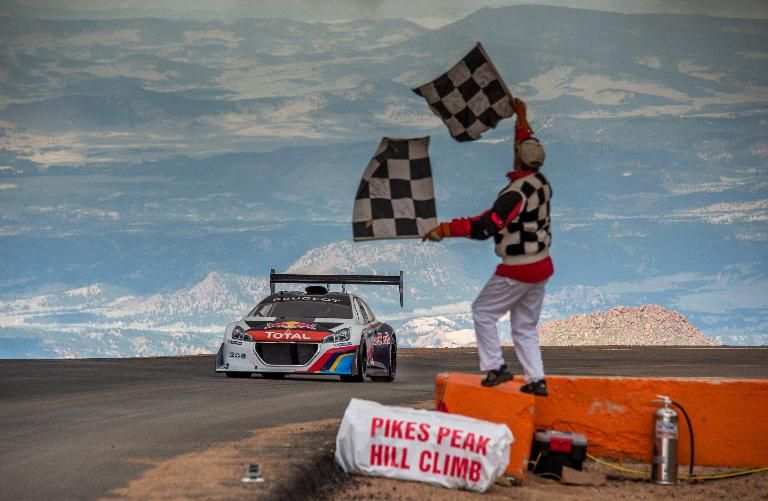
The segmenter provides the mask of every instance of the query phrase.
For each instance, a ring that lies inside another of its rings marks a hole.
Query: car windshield
[[[298,296],[294,297],[277,297],[274,301],[268,302],[264,302],[256,306],[248,315],[254,317],[260,316],[265,317],[292,318],[332,318],[349,319],[353,318],[351,304],[345,304],[342,300],[334,298],[335,302],[329,298],[317,298],[309,296]]]

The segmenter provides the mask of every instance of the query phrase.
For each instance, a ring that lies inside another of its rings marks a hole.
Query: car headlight
[[[350,328],[343,328],[323,338],[323,343],[335,343],[340,342],[349,341],[351,336],[351,332]]]
[[[231,334],[231,338],[234,340],[253,341],[252,337],[246,333],[244,329],[238,325],[234,327]]]

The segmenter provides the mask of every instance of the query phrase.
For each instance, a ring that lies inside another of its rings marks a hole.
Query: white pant
[[[472,308],[481,371],[497,370],[504,362],[497,327],[498,320],[506,313],[510,312],[511,333],[516,355],[523,368],[526,383],[544,378],[544,372],[537,329],[537,325],[543,302],[546,281],[535,283],[526,283],[493,274],[473,303]]]

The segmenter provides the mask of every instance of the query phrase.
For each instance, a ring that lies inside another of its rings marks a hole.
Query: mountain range
[[[218,348],[226,324],[241,317],[269,292],[268,279],[213,272],[192,287],[171,293],[139,296],[103,284],[0,302],[0,329],[11,336],[0,338],[0,358],[24,358],[43,355],[61,357],[118,357],[211,353]],[[405,261],[405,310],[400,309],[397,288],[377,286],[349,286],[348,290],[359,294],[374,306],[379,318],[395,326],[401,347],[455,347],[476,345],[468,303],[461,300],[480,285],[469,277],[447,276],[434,267],[436,262],[451,266],[451,255],[436,247],[390,244],[373,253],[361,252],[350,243],[341,242],[310,251],[285,271],[291,273],[342,274],[357,273],[367,274],[384,269],[397,274],[394,267]],[[679,313],[656,305],[645,305],[635,308],[622,306],[543,323],[540,327],[541,345],[573,346],[578,345],[716,345]],[[501,336],[509,345],[510,337],[506,318],[499,321]],[[435,303],[435,294],[440,294],[441,306],[428,309],[410,306]],[[548,297],[545,308],[552,310],[558,307],[556,298]],[[302,288],[298,284],[285,289]]]
[[[20,8],[0,20],[0,356],[114,356],[211,351],[224,324],[258,300],[268,269],[406,274],[406,308],[400,309],[392,292],[369,291],[375,310],[401,327],[409,344],[463,342],[471,325],[468,306],[497,263],[490,244],[452,239],[434,245],[415,241],[351,244],[352,200],[362,173],[381,137],[429,137],[439,219],[481,214],[492,203],[512,163],[511,119],[472,144],[457,144],[412,88],[432,79],[452,65],[480,39],[511,90],[529,104],[531,123],[548,151],[544,170],[553,185],[553,254],[556,272],[549,284],[542,322],[625,307],[655,304],[681,313],[708,338],[720,344],[768,344],[768,79],[768,20],[669,14],[622,14],[560,7],[523,5],[481,9],[438,29],[428,29],[404,18],[327,23],[247,18],[210,20],[132,19],[41,19]]]

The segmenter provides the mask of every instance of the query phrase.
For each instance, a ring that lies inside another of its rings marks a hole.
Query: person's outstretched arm
[[[439,241],[446,237],[466,237],[479,240],[484,240],[496,234],[518,215],[522,209],[524,200],[519,193],[512,191],[503,194],[496,200],[492,208],[475,217],[454,219],[449,222],[440,223],[424,236],[423,240]]]

